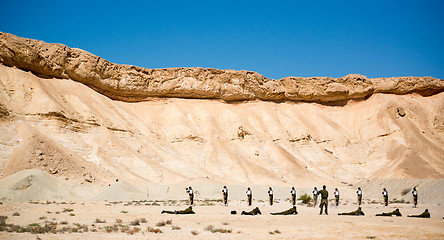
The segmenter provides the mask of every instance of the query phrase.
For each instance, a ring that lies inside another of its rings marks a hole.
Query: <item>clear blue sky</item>
[[[115,63],[130,64],[150,68],[189,67],[208,67],[222,69],[251,70],[270,78],[277,79],[288,76],[319,76],[340,77],[352,73],[357,73],[372,77],[411,76],[431,76],[444,79],[444,1],[357,1],[160,1],[88,1],[1,1],[0,30],[24,37],[81,48]]]

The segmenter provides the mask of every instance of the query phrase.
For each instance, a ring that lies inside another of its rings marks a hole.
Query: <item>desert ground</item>
[[[46,221],[57,223],[57,233],[34,234],[30,233],[16,233],[0,232],[0,238],[5,239],[36,239],[37,235],[41,239],[168,239],[172,238],[189,239],[218,239],[222,238],[237,239],[396,239],[444,239],[444,210],[443,206],[427,205],[421,205],[417,208],[412,208],[411,204],[390,204],[388,208],[384,208],[381,204],[366,204],[362,206],[365,216],[338,216],[337,212],[347,212],[356,210],[356,204],[352,203],[341,204],[338,208],[330,204],[329,209],[329,215],[319,215],[319,208],[308,207],[304,205],[297,205],[299,215],[279,216],[268,215],[272,212],[286,210],[292,205],[287,201],[280,202],[270,206],[264,202],[254,202],[252,207],[248,207],[245,202],[237,201],[231,201],[228,206],[223,206],[220,201],[197,201],[194,207],[195,215],[171,215],[159,214],[163,210],[185,209],[188,205],[184,202],[170,201],[152,201],[142,202],[138,201],[120,202],[64,202],[3,203],[0,208],[3,215],[8,216],[7,222],[23,226],[38,223],[43,227]],[[374,214],[393,210],[398,207],[404,216],[400,217],[376,217]],[[407,215],[420,213],[427,207],[433,216],[429,219],[407,218]],[[252,216],[238,215],[243,210],[249,210],[257,206],[261,209],[262,215]],[[229,214],[231,210],[235,210],[239,213],[235,215]],[[160,233],[155,233],[156,229],[161,229]],[[12,216],[17,212],[21,216]]]
[[[148,69],[127,65],[114,64],[83,50],[20,37],[0,32],[0,217],[0,239],[159,239],[163,238],[200,239],[236,238],[243,239],[444,239],[444,80],[428,77],[368,78],[357,73],[340,78],[316,77],[309,78],[289,77],[273,81],[255,72],[196,68]],[[296,187],[298,197],[310,193],[315,185],[319,189],[325,184],[330,194],[329,216],[319,214],[319,208],[297,202],[298,216],[273,216],[269,213],[290,209],[290,187]],[[195,215],[164,215],[161,210],[183,210],[188,206],[185,189],[192,185],[196,195]],[[362,187],[364,216],[338,216],[337,212],[348,212],[356,209],[356,187]],[[403,217],[375,217],[377,213],[387,212],[400,208]],[[229,207],[220,202],[223,185],[229,186]],[[421,214],[425,209],[430,209],[431,219],[406,218],[407,214]],[[263,214],[258,216],[240,216],[239,212],[259,207]],[[337,208],[332,205],[334,187],[341,192],[341,205]],[[412,189],[416,186],[419,193],[419,208],[412,208]],[[267,188],[272,186],[275,193],[275,205],[267,205]],[[247,186],[253,189],[253,206],[246,206],[245,195]],[[382,207],[382,188],[388,189],[390,206]]]

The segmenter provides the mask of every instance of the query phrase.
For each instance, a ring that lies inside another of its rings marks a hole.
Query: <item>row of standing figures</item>
[[[322,198],[321,203],[322,205],[322,200],[328,199],[328,192],[324,184],[322,191],[321,189],[319,192],[315,186],[313,192],[313,198],[314,208],[317,204],[317,199],[320,194]],[[190,205],[194,205],[194,191],[191,186],[187,188],[186,187],[186,191],[189,195],[189,201]],[[247,198],[248,206],[252,206],[252,190],[248,186],[246,193]],[[222,190],[224,204],[227,205],[228,203],[228,189],[225,185]],[[413,199],[413,203],[415,208],[417,207],[418,195],[417,191],[415,186],[412,191]],[[296,191],[293,186],[290,191],[292,205],[296,205]],[[362,191],[360,187],[358,187],[357,192],[357,204],[360,206],[362,203]],[[384,199],[384,205],[388,207],[388,192],[385,187],[383,190],[382,195]],[[272,187],[269,187],[268,193],[269,199],[269,204],[273,206],[273,196],[274,196],[273,192]],[[339,202],[340,196],[338,188],[335,188],[334,194],[335,198],[335,205],[338,206]]]

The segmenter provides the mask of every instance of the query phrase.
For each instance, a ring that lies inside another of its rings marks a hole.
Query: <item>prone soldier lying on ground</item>
[[[398,216],[402,216],[402,215],[399,210],[400,209],[397,209],[391,212],[379,214],[376,214],[376,216],[391,216],[393,215]]]
[[[256,208],[255,208],[251,211],[248,212],[242,211],[241,215],[254,215],[261,214],[261,212],[257,206]]]
[[[293,215],[291,214],[297,215],[298,213],[296,209],[296,206],[293,206],[293,207],[285,211],[276,213],[269,213],[272,215]]]
[[[422,214],[418,215],[409,215],[406,217],[410,217],[423,218],[430,218],[430,214],[428,210],[429,209],[425,209],[425,210]]]
[[[357,207],[359,208],[355,211],[354,211],[347,213],[338,213],[338,215],[349,215],[356,216],[365,215],[363,211],[362,213],[361,207]]]
[[[163,214],[163,213],[172,214],[195,214],[195,212],[193,211],[191,206],[186,209],[184,210],[180,210],[178,211],[176,210],[172,211],[168,211],[164,210],[160,213]]]

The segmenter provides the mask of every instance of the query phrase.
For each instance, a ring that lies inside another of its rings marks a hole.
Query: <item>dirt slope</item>
[[[107,182],[115,178],[124,179],[132,184],[162,183],[166,184],[185,183],[262,184],[310,186],[327,182],[334,184],[342,182],[353,183],[372,178],[423,179],[444,179],[444,92],[426,97],[419,95],[374,94],[365,101],[350,102],[343,106],[329,106],[315,103],[256,101],[229,103],[217,100],[162,98],[141,102],[124,102],[111,99],[78,82],[68,79],[42,78],[15,68],[0,65],[0,101],[2,116],[0,122],[0,173],[2,177],[27,168],[39,168],[48,172],[80,181]]]

